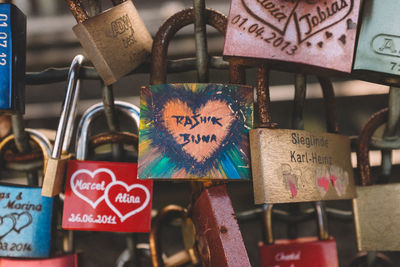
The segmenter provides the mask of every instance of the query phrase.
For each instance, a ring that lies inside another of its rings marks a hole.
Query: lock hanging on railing
[[[64,100],[62,106],[62,108],[53,149],[51,156],[48,160],[44,174],[44,178],[42,190],[42,195],[50,197],[54,196],[60,193],[62,190],[67,161],[70,156],[68,152],[71,139],[73,132],[76,112],[76,108],[79,96],[80,82],[78,77],[81,65],[84,58],[82,55],[78,55],[73,59],[67,78],[68,82]]]
[[[373,184],[370,171],[369,154],[369,149],[372,137],[376,130],[387,121],[388,115],[388,109],[383,109],[370,117],[361,130],[359,137],[358,158],[357,162],[359,167],[361,179],[361,186],[356,186],[357,197],[353,201],[354,216],[358,250],[363,251],[396,251],[400,250],[400,236],[398,230],[400,226],[400,210],[398,204],[400,200],[400,183],[382,184]]]
[[[253,65],[268,61],[270,68],[300,72],[316,72],[320,75],[322,71],[329,72],[336,71],[350,73],[352,69],[354,51],[361,0],[292,1],[272,0],[255,1],[247,0],[232,0],[230,10],[223,55],[231,61],[249,65]]]
[[[1,0],[0,3],[0,112],[15,113],[17,112],[21,113],[25,113],[25,104],[24,100],[25,90],[25,77],[26,55],[26,16],[13,4],[11,0]]]
[[[316,211],[318,218],[319,237],[304,237],[291,240],[274,240],[272,224],[272,204],[266,204],[264,207],[264,212],[263,216],[265,227],[266,238],[264,243],[260,242],[259,247],[259,251],[261,258],[261,266],[264,267],[274,266],[287,267],[297,266],[312,267],[339,267],[336,243],[333,237],[330,237],[328,233],[327,228],[324,208],[316,206]]]
[[[260,128],[250,130],[250,139],[252,166],[254,194],[256,204],[267,204],[330,200],[351,199],[355,197],[355,188],[350,155],[350,141],[348,137],[337,134],[337,128],[336,119],[333,113],[334,92],[331,83],[327,84],[326,79],[320,79],[327,111],[328,127],[332,133],[321,133],[302,130],[276,129],[275,125],[271,120],[270,104],[269,103],[268,72],[264,66],[259,68],[258,93],[257,99],[260,123]],[[264,97],[268,94],[268,99]]]
[[[178,30],[194,22],[194,9],[186,9],[172,16],[161,26],[155,37],[152,53],[152,61],[151,86],[141,88],[141,93],[138,174],[139,179],[194,179],[198,180],[225,179],[250,179],[248,131],[253,127],[253,88],[245,85],[219,84],[197,84],[193,83],[171,84],[166,84],[167,58],[167,50],[170,40]],[[226,17],[215,11],[205,10],[206,23],[214,27],[221,33],[225,33]],[[234,72],[230,72],[231,80],[236,78]]]
[[[0,216],[1,220],[0,233],[0,256],[5,257],[38,258],[48,257],[51,252],[51,246],[53,226],[53,198],[49,198],[41,196],[41,188],[39,187],[16,185],[0,184]],[[44,135],[33,129],[26,129],[32,141],[38,145],[42,151],[43,157],[43,165],[45,165],[46,161],[51,152],[51,144]],[[0,154],[3,158],[3,153],[9,146],[14,139],[14,135],[10,135],[0,142]],[[0,259],[0,265],[4,264]]]
[[[78,23],[73,29],[82,46],[106,85],[113,83],[136,68],[150,55],[152,44],[152,38],[131,0],[125,0],[120,4],[96,16],[90,18],[77,0],[66,0],[70,9]]]
[[[153,180],[142,181],[137,179],[137,163],[132,163],[93,161],[87,161],[88,139],[88,133],[91,122],[104,111],[104,104],[100,103],[91,107],[84,113],[77,129],[76,150],[76,160],[69,160],[68,165],[62,225],[64,229],[79,230],[123,232],[149,232],[150,230]],[[137,135],[125,132],[111,133],[107,135],[101,134],[94,137],[93,141],[101,144],[114,143],[125,143],[132,144],[137,148]],[[134,105],[120,101],[115,101],[115,108],[127,114],[139,127],[139,109]]]

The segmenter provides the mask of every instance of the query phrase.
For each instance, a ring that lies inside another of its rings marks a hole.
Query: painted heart
[[[322,197],[325,196],[329,188],[330,184],[330,175],[329,170],[325,167],[320,167],[315,170],[315,171],[316,184],[318,191]]]
[[[323,1],[309,0],[305,1],[295,0],[288,1],[276,0],[242,0],[242,4],[249,14],[259,21],[282,35],[285,35],[287,31],[289,23],[293,20],[296,28],[297,38],[299,44],[322,31],[326,30],[344,20],[352,12],[354,4],[354,0],[329,0]]]
[[[180,145],[185,153],[191,156],[197,163],[202,163],[212,156],[214,152],[218,149],[227,136],[230,131],[230,128],[235,118],[227,102],[220,100],[210,100],[195,110],[186,103],[181,100],[176,98],[170,100],[165,104],[163,114],[162,114],[164,126],[173,137],[176,143]]]
[[[13,213],[11,214],[14,218],[16,222],[14,229],[17,233],[20,233],[22,229],[26,228],[27,227],[32,223],[33,219],[31,214],[27,212],[23,212],[21,213]]]
[[[151,197],[150,191],[143,185],[139,184],[134,184],[129,186],[125,183],[120,181],[115,181],[108,185],[105,191],[105,200],[110,209],[120,218],[121,222],[123,222],[130,217],[144,210],[148,205],[150,201]]]
[[[86,169],[82,169],[78,170],[72,174],[70,181],[70,185],[72,190],[74,194],[87,203],[94,209],[95,209],[100,202],[105,199],[105,189],[111,182],[115,182],[116,180],[115,174],[110,170],[105,168],[101,168],[92,172]]]
[[[349,177],[348,173],[341,168],[337,166],[331,166],[330,169],[330,179],[339,197],[345,194],[349,183]]]
[[[6,236],[13,230],[16,223],[14,217],[9,214],[8,215],[2,216],[0,216],[0,240],[4,237]]]

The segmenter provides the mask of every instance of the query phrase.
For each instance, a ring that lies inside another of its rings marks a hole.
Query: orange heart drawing
[[[235,117],[227,102],[220,100],[210,100],[193,111],[187,104],[179,99],[171,99],[165,104],[162,116],[164,125],[167,130],[173,137],[176,143],[181,146],[183,151],[189,155],[199,163],[202,163],[212,156],[213,154],[220,146],[230,132],[230,128],[235,119]]]

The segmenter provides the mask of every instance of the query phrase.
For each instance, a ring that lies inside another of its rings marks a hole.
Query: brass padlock
[[[66,0],[70,9],[78,23],[73,29],[82,46],[106,85],[112,84],[125,75],[132,71],[148,57],[151,51],[152,45],[152,38],[131,0],[125,0],[120,4],[96,16],[90,18],[77,0]]]
[[[396,183],[373,185],[370,172],[369,153],[369,146],[373,135],[376,130],[387,121],[388,115],[388,109],[383,109],[372,116],[363,127],[359,135],[358,162],[361,178],[361,186],[356,186],[357,197],[353,201],[354,217],[356,229],[357,244],[359,251],[396,251],[400,250],[400,234],[398,230],[400,227],[400,210],[399,206],[400,198],[400,183]]]
[[[345,136],[339,135],[334,114],[327,115],[331,133],[312,132],[303,130],[277,129],[275,124],[271,122],[270,105],[265,96],[269,94],[266,82],[265,75],[268,75],[264,67],[259,70],[259,76],[257,92],[258,96],[258,105],[260,124],[258,129],[250,130],[250,144],[253,179],[254,195],[256,204],[265,204],[316,201],[346,199],[352,199],[355,195],[355,190],[352,165],[350,159],[350,140]],[[331,113],[334,99],[333,89],[331,85],[327,86],[322,78],[321,81],[325,102]]]
[[[383,5],[381,1],[369,0],[371,1],[365,1],[362,12],[362,17],[354,64],[353,68],[355,72],[361,74],[362,78],[370,81],[388,84],[392,84],[396,81],[392,79],[397,76],[397,81],[400,74],[400,31],[397,26],[400,21],[398,14],[400,10],[399,2],[395,0],[386,0]]]

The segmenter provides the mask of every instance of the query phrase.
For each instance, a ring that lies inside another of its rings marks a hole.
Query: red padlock
[[[46,259],[36,259],[32,260],[24,259],[10,259],[6,258],[0,259],[0,267],[78,267],[78,255],[76,254],[67,254],[69,255],[65,255],[58,257]]]
[[[90,107],[83,116],[77,130],[76,155],[77,160],[69,161],[68,165],[62,226],[64,229],[77,230],[124,232],[149,232],[151,218],[152,180],[137,180],[137,163],[102,162],[96,161],[85,161],[87,153],[87,134],[91,121],[101,113],[104,108],[103,103]],[[107,137],[103,135],[97,139],[106,143],[113,142],[130,143],[137,147],[137,135],[129,133],[113,133]],[[137,107],[125,102],[115,101],[116,108],[130,116],[138,126],[139,114]]]
[[[272,209],[273,205],[269,204],[264,204],[264,221],[266,228],[266,237],[265,243],[260,242],[259,246],[259,250],[261,258],[261,267],[339,267],[338,260],[336,242],[334,238],[329,236],[326,227],[326,219],[324,209],[319,205],[316,206],[318,217],[319,237],[305,237],[292,240],[274,240],[272,228]]]

